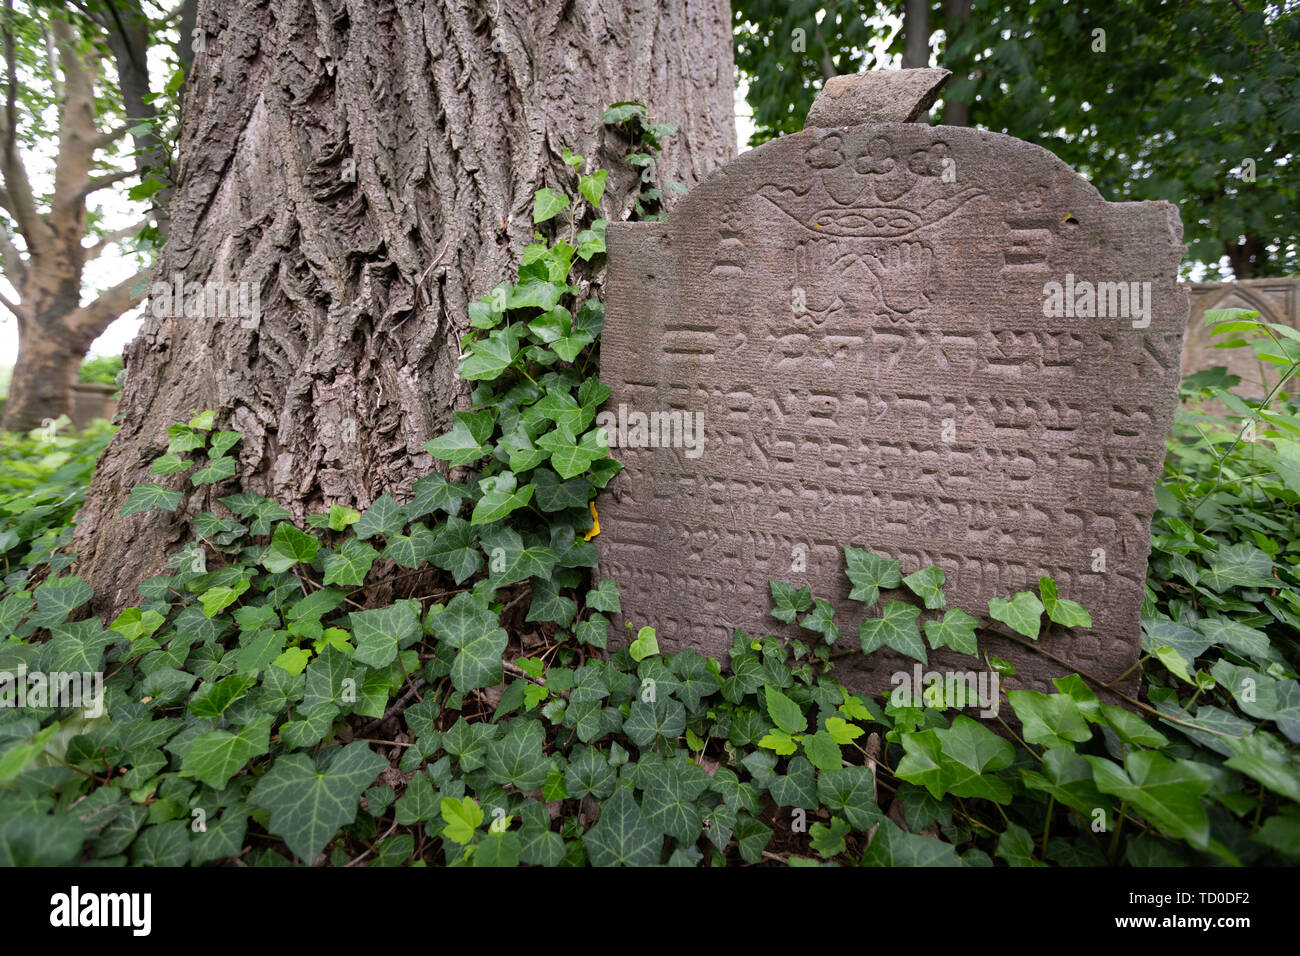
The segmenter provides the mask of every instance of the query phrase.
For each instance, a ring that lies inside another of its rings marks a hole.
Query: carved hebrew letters
[[[721,656],[737,626],[755,635],[782,631],[769,615],[768,578],[808,585],[833,602],[847,647],[868,609],[848,600],[841,546],[850,545],[901,558],[905,574],[933,562],[947,571],[949,603],[986,618],[986,600],[1031,587],[1045,573],[1093,613],[1093,629],[1045,636],[1045,649],[1102,677],[1117,677],[1135,661],[1153,495],[1175,399],[1187,295],[1176,284],[1181,228],[1167,203],[1111,204],[1048,152],[1007,137],[968,129],[891,123],[805,130],[748,152],[686,196],[665,223],[610,225],[607,321],[602,348],[602,378],[613,390],[607,407],[704,413],[704,452],[689,459],[681,448],[616,448],[626,468],[599,501],[601,572],[620,581],[625,618],[657,627],[664,647],[693,646]],[[1139,329],[1125,317],[1080,318],[1044,315],[1044,284],[1070,275],[1083,282],[1151,283],[1151,323]],[[1061,670],[1007,642],[990,641],[986,650],[1016,663],[1021,684],[1040,687]],[[845,682],[880,691],[900,659],[877,653],[836,671]],[[937,665],[969,668],[971,661],[934,654]]]

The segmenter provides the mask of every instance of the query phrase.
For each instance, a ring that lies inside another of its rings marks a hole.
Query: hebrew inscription
[[[736,627],[754,635],[786,632],[769,615],[768,578],[804,585],[834,603],[845,647],[855,646],[866,607],[848,600],[842,545],[901,558],[904,574],[935,563],[946,571],[949,604],[986,619],[988,599],[1035,587],[1039,574],[1055,577],[1061,593],[1091,610],[1094,627],[1045,635],[1044,649],[1105,679],[1121,676],[1136,661],[1153,495],[1175,402],[1188,295],[1177,284],[1181,229],[1174,207],[1164,203],[1111,204],[1049,152],[1008,137],[962,128],[886,123],[806,130],[748,152],[687,195],[664,223],[610,225],[607,318],[602,348],[602,378],[613,390],[606,408],[676,413],[703,426],[692,447],[620,447],[612,453],[627,466],[599,501],[601,572],[620,581],[625,619],[657,627],[661,644],[723,654]],[[879,653],[846,659],[836,673],[848,684],[879,691],[910,661]],[[1040,688],[1063,669],[1040,656],[994,639],[984,649],[1015,664],[1020,675],[1008,683]],[[932,664],[969,668],[971,660],[931,653]],[[1129,288],[1148,314],[1127,315]],[[1126,308],[1111,308],[1122,282]]]

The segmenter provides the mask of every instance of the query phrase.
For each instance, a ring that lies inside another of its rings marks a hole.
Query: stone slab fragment
[[[724,655],[734,629],[816,638],[770,618],[769,578],[804,585],[833,602],[844,648],[854,647],[866,609],[849,599],[842,545],[899,557],[905,574],[934,563],[947,571],[949,604],[986,619],[987,599],[1034,587],[1041,573],[1093,613],[1094,628],[1045,634],[1043,648],[1101,678],[1118,678],[1137,658],[1153,495],[1174,410],[1188,302],[1176,276],[1183,249],[1177,209],[1168,203],[1111,203],[1048,151],[993,132],[897,123],[802,131],[748,151],[682,199],[666,222],[609,225],[607,307],[600,375],[613,391],[605,409],[629,426],[610,435],[626,468],[599,499],[601,572],[622,585],[624,618],[657,627],[661,646]],[[849,685],[879,691],[913,662],[886,652],[848,657],[836,674]],[[659,413],[658,425],[703,421],[702,448],[679,431],[674,447],[628,447],[639,413]],[[1060,666],[994,638],[983,649],[1017,664],[1017,685],[1045,688]],[[1086,289],[1100,283],[1108,315],[1088,317]],[[974,659],[931,652],[931,666],[970,670]],[[1120,282],[1134,297],[1120,311]]]
[[[841,75],[830,78],[818,94],[806,118],[805,129],[897,122],[915,122],[924,118],[937,99],[941,89],[951,75],[951,71],[935,68],[917,68],[905,70],[874,71],[851,75]]]

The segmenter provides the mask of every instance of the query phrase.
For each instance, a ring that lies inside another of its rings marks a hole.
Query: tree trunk
[[[905,0],[903,22],[904,43],[903,68],[923,68],[929,66],[929,48],[930,28],[929,24],[930,0]]]
[[[4,405],[3,430],[21,432],[33,429],[64,414],[71,415],[71,387],[76,382],[80,365],[89,343],[69,341],[65,333],[58,329],[51,331],[36,323],[24,323],[20,329],[18,353],[10,384],[10,397]]]
[[[639,181],[622,159],[628,144],[603,128],[599,115],[614,101],[639,100],[656,120],[680,126],[657,163],[660,178],[693,184],[731,157],[735,148],[730,14],[726,0],[261,0],[200,0],[194,62],[184,105],[170,236],[154,276],[161,281],[248,283],[260,299],[260,318],[187,318],[151,313],[127,353],[121,429],[100,463],[78,526],[79,571],[94,585],[98,610],[107,614],[138,600],[136,584],[157,570],[186,533],[185,520],[236,488],[270,495],[300,516],[340,502],[364,507],[385,491],[399,496],[435,464],[421,446],[449,428],[451,410],[466,404],[468,389],[457,378],[458,338],[468,329],[467,304],[509,277],[531,235],[534,190],[570,186],[560,151],[566,146],[611,170],[602,212],[610,220],[626,219]],[[178,512],[119,517],[128,493],[167,445],[167,426],[209,407],[221,426],[243,432],[237,478],[195,490],[177,476],[163,481],[187,494]]]
[[[971,0],[945,0],[944,10],[945,14],[945,48],[950,47],[968,25],[971,14]],[[942,120],[943,125],[960,126],[971,126],[970,102],[955,99],[945,92]]]

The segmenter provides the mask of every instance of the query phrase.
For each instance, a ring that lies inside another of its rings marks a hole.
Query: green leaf
[[[936,566],[928,566],[904,577],[903,581],[913,593],[922,598],[926,609],[939,609],[945,606],[946,600],[941,590],[946,580],[946,575],[944,571]]]
[[[1055,623],[1064,627],[1091,627],[1091,616],[1082,606],[1075,602],[1058,598],[1057,586],[1051,577],[1039,577],[1039,592],[1043,606],[1050,620]]]
[[[872,606],[878,601],[880,591],[898,588],[902,582],[900,561],[893,559],[884,558],[868,552],[845,546],[846,573],[853,585],[850,598]]]
[[[698,839],[703,829],[703,816],[696,802],[711,783],[708,774],[686,757],[678,757],[656,762],[645,762],[638,768],[637,781],[642,791],[641,807],[648,823],[676,840],[681,845],[690,845]]]
[[[547,780],[550,761],[544,752],[545,732],[542,723],[537,720],[521,720],[516,722],[502,738],[488,743],[485,755],[485,771],[494,782],[502,784],[511,783],[519,792],[539,789]]]
[[[400,601],[393,605],[376,609],[352,612],[348,617],[356,642],[356,649],[353,656],[357,662],[373,667],[386,667],[397,658],[398,650],[409,647],[419,639],[422,633],[417,602]]]
[[[367,510],[356,523],[353,529],[358,539],[365,540],[378,534],[391,535],[401,531],[405,522],[402,509],[390,495],[382,494]]]
[[[474,525],[488,524],[499,520],[514,511],[527,505],[532,499],[534,487],[531,483],[516,489],[514,476],[510,474],[498,476],[498,481],[475,505],[470,523]]]
[[[921,609],[897,600],[890,600],[885,603],[881,617],[865,619],[859,626],[859,632],[863,654],[868,654],[884,646],[918,660],[924,664],[928,663],[925,647],[916,623]]]
[[[190,478],[193,485],[211,484],[235,476],[237,465],[236,459],[229,457],[211,458],[207,465],[196,470]]]
[[[843,762],[843,756],[839,744],[831,733],[824,730],[820,730],[813,734],[804,736],[801,742],[806,755],[815,768],[823,771],[839,769]]]
[[[800,621],[800,627],[822,635],[824,643],[830,645],[835,643],[840,638],[840,632],[833,619],[834,613],[833,607],[827,600],[815,599],[813,611],[803,617]]]
[[[923,622],[922,627],[931,649],[936,650],[945,646],[967,655],[978,656],[977,641],[975,631],[979,622],[977,618],[958,608],[951,608],[945,611],[942,620],[931,620]]]
[[[1030,592],[1021,591],[1016,593],[1010,601],[1000,598],[993,598],[988,601],[988,607],[991,618],[1005,624],[1014,631],[1036,641],[1039,634],[1044,606],[1037,596]]]
[[[260,713],[235,733],[225,730],[214,730],[196,737],[186,750],[182,762],[182,774],[194,778],[218,791],[224,789],[232,777],[247,765],[248,761],[267,752],[269,748],[269,736],[274,717]]]
[[[176,509],[181,499],[181,492],[177,490],[168,490],[158,484],[137,484],[132,487],[128,500],[121,510],[121,515],[126,516],[156,509],[171,511]]]
[[[593,866],[651,866],[658,863],[663,841],[661,833],[649,823],[630,790],[621,787],[602,806],[598,822],[583,835],[583,844]]]
[[[326,553],[323,562],[324,572],[323,585],[359,586],[363,584],[368,573],[379,553],[375,548],[354,538],[346,538],[337,550]]]
[[[1070,747],[1072,742],[1082,742],[1091,739],[1092,733],[1073,698],[1064,694],[1047,695],[1034,691],[1018,689],[1007,692],[1008,700],[1023,726],[1022,735],[1026,741],[1050,747]]]
[[[884,818],[859,862],[863,866],[894,867],[960,867],[961,862],[951,844],[938,840],[905,832],[889,818]]]
[[[525,547],[520,534],[511,527],[495,526],[480,533],[481,546],[489,559],[489,579],[494,587],[503,587],[534,576],[545,577],[550,575],[558,559],[554,551],[549,547],[533,544]]]
[[[796,589],[791,585],[775,580],[770,580],[769,585],[774,605],[770,615],[785,623],[793,623],[797,614],[810,610],[813,606],[813,599],[808,587]]]
[[[483,555],[475,544],[476,532],[467,520],[452,515],[441,528],[437,535],[431,551],[431,559],[436,566],[451,573],[455,582],[459,584],[482,568],[484,563]]]
[[[807,719],[796,703],[774,686],[766,685],[764,690],[767,713],[777,727],[788,734],[802,733],[808,728]]]
[[[402,508],[405,519],[409,521],[420,518],[435,511],[442,511],[449,515],[457,515],[464,500],[472,498],[472,491],[463,484],[449,482],[441,475],[435,472],[424,476],[417,480],[413,487],[413,499]]]
[[[1208,767],[1183,759],[1173,760],[1153,750],[1133,750],[1128,753],[1123,768],[1108,758],[1089,755],[1082,756],[1093,767],[1094,781],[1101,792],[1116,796],[1150,823],[1173,837],[1186,840],[1194,846],[1203,849],[1208,848],[1210,836],[1209,823],[1203,796],[1212,785],[1213,775]]]
[[[452,465],[465,465],[475,463],[491,451],[484,443],[492,433],[493,419],[490,412],[454,412],[452,431],[425,443],[424,448],[431,456],[448,461]]]
[[[579,191],[593,208],[598,207],[604,192],[609,171],[601,169],[590,175],[582,175],[579,179]]]
[[[269,546],[262,558],[262,565],[272,572],[286,571],[298,563],[310,564],[315,558],[319,548],[319,541],[313,536],[299,530],[287,522],[282,522],[276,526]]]
[[[636,638],[629,646],[629,653],[634,661],[638,662],[659,654],[659,649],[655,629],[649,626],[640,628]]]
[[[93,598],[93,592],[89,584],[75,576],[49,579],[35,588],[36,610],[28,619],[28,623],[37,628],[49,628],[63,623],[72,612]]]
[[[366,742],[356,741],[336,750],[322,770],[306,754],[294,753],[280,756],[250,792],[249,799],[252,804],[270,812],[267,829],[283,838],[291,851],[306,863],[314,862],[340,827],[355,820],[361,794],[387,764],[383,758],[371,751]]]
[[[545,187],[536,192],[534,197],[533,216],[534,225],[549,220],[569,206],[571,200],[567,195],[555,191],[549,188]]]
[[[483,810],[472,797],[467,796],[462,799],[446,797],[441,800],[440,813],[445,823],[443,835],[455,842],[464,845],[470,843],[476,830],[484,820]]]
[[[585,599],[585,606],[594,610],[617,614],[622,613],[618,586],[615,581],[609,578],[602,578],[596,588],[587,591]]]
[[[154,461],[150,469],[150,475],[166,475],[185,471],[194,463],[175,454],[165,454]]]
[[[508,641],[507,632],[499,626],[496,616],[476,602],[471,595],[463,592],[456,595],[443,611],[431,616],[430,625],[435,636],[457,650],[451,669],[451,680],[456,689],[461,692],[502,683],[503,678],[503,665],[502,656]]]
[[[874,778],[870,770],[863,766],[851,766],[834,769],[822,770],[817,776],[817,798],[829,810],[842,812],[857,831],[865,832],[880,822],[883,815],[876,803]]]

